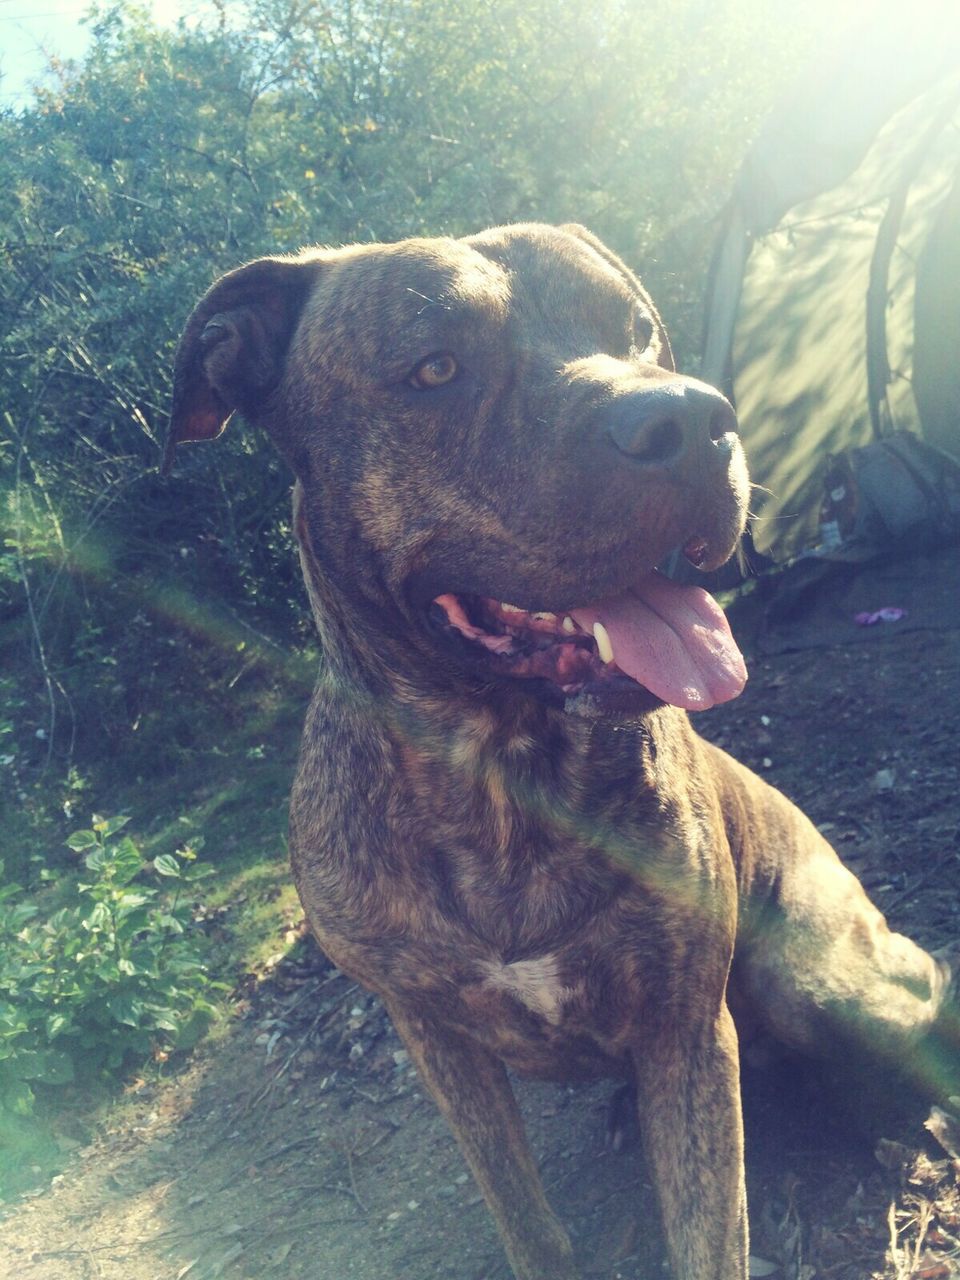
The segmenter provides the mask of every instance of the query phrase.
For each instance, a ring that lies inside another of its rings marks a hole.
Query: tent
[[[957,0],[915,0],[909,5],[884,1],[857,8],[857,17],[816,59],[766,122],[739,173],[722,219],[708,293],[701,377],[725,388],[736,404],[757,493],[753,538],[757,548],[781,562],[819,542],[821,502],[831,458],[904,429],[960,460],[960,5]]]

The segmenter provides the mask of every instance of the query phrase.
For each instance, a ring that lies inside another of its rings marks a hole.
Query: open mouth
[[[444,594],[433,599],[430,618],[488,662],[495,673],[516,679],[546,679],[568,697],[600,682],[627,677],[663,701],[690,710],[703,710],[739,695],[747,678],[745,664],[722,611],[714,599],[699,587],[679,585],[653,570],[622,594],[563,613],[533,612],[487,597]]]

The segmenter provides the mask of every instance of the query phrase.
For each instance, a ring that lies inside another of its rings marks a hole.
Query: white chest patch
[[[563,986],[559,977],[559,963],[556,956],[549,954],[545,956],[504,964],[492,960],[483,962],[482,967],[486,985],[508,993],[552,1025],[558,1025],[562,1018],[564,1005],[579,994],[582,984]]]

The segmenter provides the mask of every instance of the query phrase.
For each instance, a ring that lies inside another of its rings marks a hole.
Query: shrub
[[[209,979],[190,931],[193,885],[214,870],[197,862],[195,850],[188,846],[145,862],[132,838],[118,834],[129,819],[93,817],[92,828],[75,832],[65,843],[82,857],[87,876],[57,892],[62,905],[50,914],[42,910],[42,895],[29,898],[17,884],[0,888],[0,1087],[0,1113],[29,1114],[36,1084],[51,1086],[113,1076],[153,1053],[193,1047],[218,1011],[207,997],[222,985]]]

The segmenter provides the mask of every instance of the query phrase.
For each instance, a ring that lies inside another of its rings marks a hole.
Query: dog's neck
[[[436,677],[418,683],[407,670],[401,677],[384,664],[371,671],[357,652],[346,651],[353,663],[341,661],[342,650],[336,644],[324,664],[317,692],[329,715],[352,724],[354,731],[392,748],[402,760],[401,770],[411,778],[433,778],[423,791],[426,798],[440,777],[462,796],[479,791],[504,803],[512,799],[507,793],[516,788],[515,801],[522,807],[535,789],[543,799],[553,795],[559,808],[585,796],[579,778],[596,774],[592,761],[603,760],[602,789],[605,798],[619,789],[635,803],[641,792],[657,790],[657,741],[674,742],[678,732],[688,732],[685,713],[667,706],[627,722],[579,715],[548,704],[515,683],[473,686]]]

